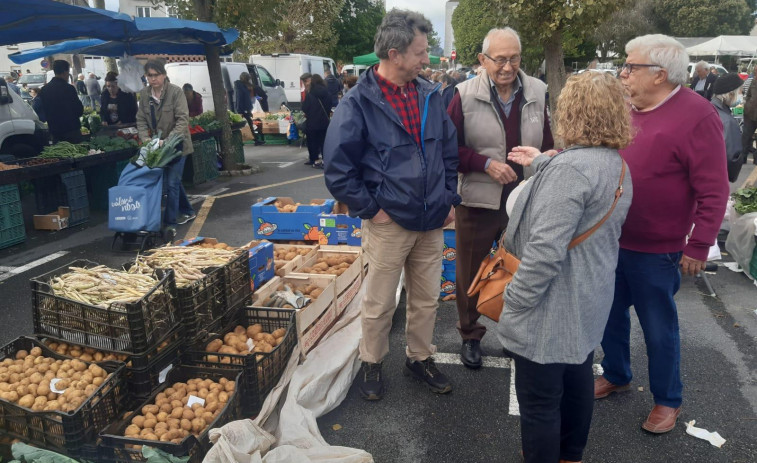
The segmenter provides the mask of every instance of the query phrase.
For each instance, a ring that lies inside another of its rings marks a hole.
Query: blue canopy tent
[[[60,53],[72,53],[97,56],[120,57],[126,54],[132,55],[147,54],[188,55],[205,55],[204,43],[197,40],[182,36],[175,36],[171,42],[171,37],[166,38],[162,35],[158,37],[132,37],[126,40],[108,41],[96,39],[87,39],[67,41],[45,47],[27,50],[9,55],[9,59],[15,63],[20,64]],[[220,45],[230,44],[238,38],[238,31],[231,29],[218,32],[218,40],[214,40]],[[200,24],[194,21],[184,21]]]
[[[64,40],[82,37],[95,37],[105,40],[112,40],[121,38],[137,31],[137,26],[130,16],[112,11],[76,6],[49,0],[1,0],[0,5],[0,45],[5,45],[30,42]]]

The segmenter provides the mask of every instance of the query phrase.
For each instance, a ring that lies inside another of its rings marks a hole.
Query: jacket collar
[[[488,73],[484,71],[474,78],[476,81],[474,94],[476,98],[483,101],[490,102],[492,97],[491,89],[493,84],[489,78]],[[518,78],[521,84],[521,89],[523,93],[524,103],[529,103],[536,100],[537,96],[533,85],[528,85],[528,77],[520,68],[518,71]]]
[[[383,100],[383,95],[379,86],[375,72],[375,66],[372,66],[360,76],[359,83],[356,87],[361,94],[378,104]],[[434,91],[435,89],[432,83],[422,77],[418,76],[413,80],[419,95],[419,100],[422,104],[428,94]]]

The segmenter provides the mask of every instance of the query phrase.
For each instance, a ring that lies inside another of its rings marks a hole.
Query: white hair
[[[708,70],[710,69],[710,65],[705,61],[700,61],[695,64],[695,70],[703,69]]]
[[[651,63],[656,65],[666,70],[668,82],[678,85],[685,85],[688,81],[688,74],[687,70],[689,61],[689,57],[683,45],[672,37],[660,34],[651,34],[635,38],[627,43],[625,48],[626,54],[637,52],[647,57]]]
[[[736,101],[741,90],[741,88],[739,87],[729,92],[724,94],[713,95],[712,99],[719,99],[726,107],[730,107],[732,103]]]
[[[489,31],[485,37],[483,41],[482,48],[482,53],[487,54],[489,50],[491,39],[495,36],[504,35],[508,35],[514,38],[517,42],[519,51],[522,50],[520,38],[516,31],[508,26],[503,28],[494,28]]]

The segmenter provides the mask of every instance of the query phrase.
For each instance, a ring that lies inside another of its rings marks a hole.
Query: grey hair
[[[406,10],[401,10],[394,8],[386,14],[377,30],[374,41],[374,51],[379,59],[389,59],[389,49],[395,49],[404,54],[409,46],[415,38],[415,35],[419,33],[427,35],[432,31],[432,24],[422,14]]]
[[[710,69],[710,65],[705,61],[702,60],[702,61],[697,62],[695,65],[695,70],[702,69],[708,70]]]
[[[521,41],[519,36],[517,32],[513,29],[509,27],[502,28],[494,28],[489,31],[485,37],[483,41],[482,48],[482,53],[487,54],[489,50],[491,40],[494,36],[503,35],[508,35],[514,38],[517,42],[519,50],[522,50]]]
[[[730,107],[731,103],[732,103],[736,100],[741,89],[741,87],[739,87],[725,94],[713,95],[712,99],[719,99],[726,107]]]
[[[689,57],[683,45],[672,37],[660,34],[650,34],[635,38],[628,42],[625,47],[626,55],[636,51],[649,58],[650,62],[666,70],[668,82],[678,85],[686,85],[688,81],[688,74],[687,70],[689,61]]]

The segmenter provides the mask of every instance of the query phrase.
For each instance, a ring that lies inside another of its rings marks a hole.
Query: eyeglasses
[[[482,53],[485,57],[494,62],[496,66],[500,68],[504,67],[508,63],[513,67],[517,66],[521,61],[521,55],[516,55],[509,58],[499,58],[495,59],[485,53]]]
[[[162,75],[163,74],[153,73],[149,73],[145,75],[147,76],[145,77],[150,78],[156,78]]]
[[[630,74],[634,72],[634,68],[643,68],[662,67],[656,64],[643,64],[629,63],[625,63],[621,65],[621,72],[626,71]]]

